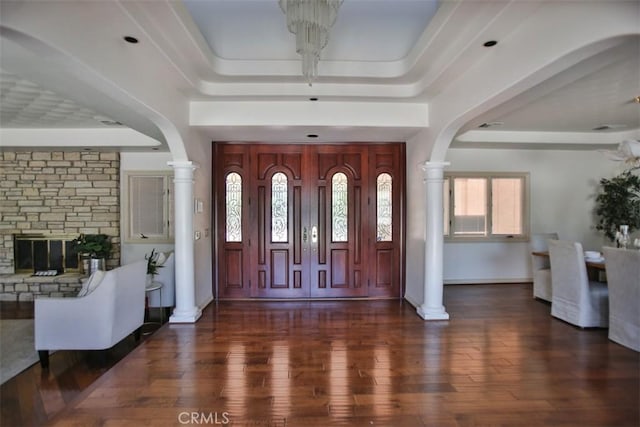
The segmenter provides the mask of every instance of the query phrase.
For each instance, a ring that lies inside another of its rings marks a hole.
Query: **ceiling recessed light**
[[[306,136],[309,138],[316,138],[319,136],[316,134],[307,134]]]
[[[137,44],[139,41],[136,37],[130,36],[124,36],[124,40],[129,43],[133,44]]]
[[[497,45],[498,42],[495,40],[489,40],[484,43],[483,46],[488,47],[492,47],[496,45]]]

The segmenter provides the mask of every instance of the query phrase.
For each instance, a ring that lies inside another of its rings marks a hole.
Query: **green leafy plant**
[[[616,233],[620,225],[628,225],[630,233],[635,230],[640,228],[640,176],[633,174],[631,170],[628,170],[610,179],[604,178],[600,180],[600,191],[596,197],[596,208],[595,212],[598,218],[596,229],[603,232],[607,238],[614,242]]]
[[[110,240],[110,237],[104,234],[80,234],[77,238],[73,240],[77,253],[84,255],[88,255],[93,258],[109,258],[112,250],[112,244]]]
[[[147,260],[147,274],[150,275],[154,275],[158,274],[158,269],[163,267],[162,265],[158,265],[159,252],[155,252],[155,247],[149,255],[145,255],[145,259]]]

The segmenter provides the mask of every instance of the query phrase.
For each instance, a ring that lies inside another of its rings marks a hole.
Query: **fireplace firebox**
[[[22,234],[14,234],[14,265],[16,273],[22,273],[29,272],[35,275],[54,275],[61,274],[65,272],[75,272],[79,271],[78,255],[73,242],[76,236],[60,235]]]

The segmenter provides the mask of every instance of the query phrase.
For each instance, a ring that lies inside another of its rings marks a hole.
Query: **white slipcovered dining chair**
[[[531,254],[533,285],[533,297],[552,302],[552,289],[551,276],[550,261],[548,257],[538,256]],[[531,235],[530,242],[530,248],[531,252],[548,252],[548,245],[547,241],[550,239],[558,239],[558,233],[542,233]]]
[[[609,294],[609,330],[608,335],[609,339],[624,346],[640,352],[640,251],[628,250],[609,247],[605,247],[604,252]]]
[[[590,281],[587,272],[582,245],[580,243],[553,239],[548,241],[552,276],[552,300],[551,315],[579,327],[608,327],[609,310],[608,291],[605,283],[596,281]]]

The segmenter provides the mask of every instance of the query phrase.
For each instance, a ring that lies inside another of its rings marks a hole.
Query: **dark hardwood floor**
[[[136,347],[151,335],[143,335],[141,341],[136,341],[131,335],[107,351],[58,351],[50,354],[50,371],[43,371],[37,363],[0,386],[0,426],[5,427],[39,426],[46,424],[49,419],[58,413],[84,390]],[[13,302],[1,301],[0,306],[0,319],[33,319],[33,301]],[[152,311],[151,321],[161,320],[161,316],[158,310]],[[143,332],[153,332],[154,325],[149,325]]]
[[[40,425],[49,420],[51,425],[67,426],[173,425],[196,424],[246,426],[474,426],[482,425],[527,426],[640,426],[640,354],[607,340],[607,329],[579,329],[551,317],[549,304],[531,298],[531,284],[452,286],[445,287],[445,302],[451,321],[424,322],[410,305],[401,301],[227,302],[210,305],[196,325],[165,325],[118,361],[108,371],[87,367],[86,356],[69,354],[57,361],[52,355],[52,372],[43,374],[37,364],[2,386],[2,426]]]
[[[0,301],[0,319],[32,319],[34,314],[34,305],[32,301],[12,302],[14,301]]]

